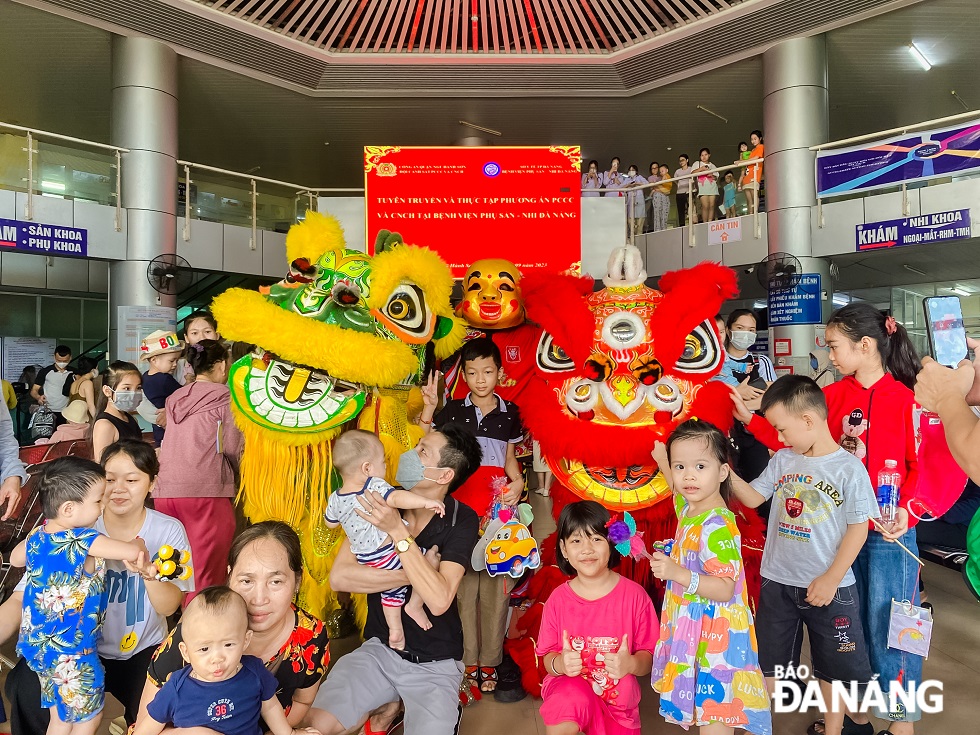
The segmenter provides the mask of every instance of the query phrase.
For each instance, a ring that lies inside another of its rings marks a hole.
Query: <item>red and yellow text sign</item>
[[[580,222],[581,154],[579,146],[521,147],[422,147],[366,146],[365,169],[367,243],[371,254],[380,231],[399,233],[405,242],[434,249],[450,266],[455,277],[462,278],[468,265],[481,258],[492,257],[509,259],[522,270],[541,268],[568,269],[581,260],[581,237]]]

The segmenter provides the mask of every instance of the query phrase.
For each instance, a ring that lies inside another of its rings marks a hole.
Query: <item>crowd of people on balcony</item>
[[[754,214],[758,206],[763,173],[763,163],[746,165],[721,172],[711,160],[711,150],[704,146],[693,163],[688,154],[682,153],[678,158],[678,166],[671,176],[669,164],[653,160],[645,176],[636,164],[631,164],[623,171],[620,158],[614,156],[606,170],[601,170],[598,161],[591,159],[582,175],[582,197],[626,197],[628,226],[634,234],[667,230],[670,211],[670,194],[674,193],[677,213],[676,226],[688,225],[690,215],[692,223],[707,222],[740,216],[736,201],[738,192],[744,193],[746,214]],[[762,131],[753,130],[748,142],[739,142],[737,163],[765,157]],[[691,200],[695,206],[688,207]]]

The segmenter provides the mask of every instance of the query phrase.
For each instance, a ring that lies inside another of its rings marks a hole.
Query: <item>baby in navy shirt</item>
[[[224,586],[211,586],[199,593],[185,609],[182,619],[182,638],[179,647],[187,666],[172,675],[147,706],[148,717],[137,722],[133,735],[159,735],[167,725],[177,728],[205,727],[224,735],[261,735],[260,717],[273,735],[321,735],[313,728],[293,729],[288,722],[284,711],[276,696],[278,682],[257,657],[243,655],[251,637],[245,602],[239,594]]]

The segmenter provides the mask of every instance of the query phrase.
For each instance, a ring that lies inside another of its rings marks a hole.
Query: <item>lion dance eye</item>
[[[414,284],[404,284],[394,290],[387,303],[381,310],[383,314],[400,328],[409,332],[424,333],[428,325],[427,311],[422,290]]]
[[[536,356],[538,367],[545,372],[564,372],[574,368],[574,363],[566,354],[561,347],[554,343],[553,338],[546,332],[542,334],[537,347]]]
[[[688,361],[697,359],[701,354],[703,350],[701,343],[693,336],[689,335],[686,339],[684,350],[682,355],[682,359]]]
[[[685,339],[685,344],[681,355],[676,364],[676,369],[681,372],[688,373],[707,373],[715,369],[721,361],[723,355],[712,324],[707,320],[697,326]]]

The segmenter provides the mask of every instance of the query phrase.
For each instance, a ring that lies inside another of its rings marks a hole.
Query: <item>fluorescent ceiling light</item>
[[[972,293],[960,287],[949,288],[951,292],[960,296],[970,296]]]
[[[753,308],[758,309],[764,309],[768,307],[767,301],[756,300],[753,304]]]
[[[913,42],[908,48],[910,53],[925,71],[931,70],[932,65],[918,48],[917,48]]]
[[[839,306],[844,306],[850,303],[850,298],[845,294],[839,293],[835,293],[832,299],[833,304]]]
[[[63,192],[66,190],[66,186],[64,183],[42,180],[41,183],[41,189],[48,189],[54,191],[59,191]]]

